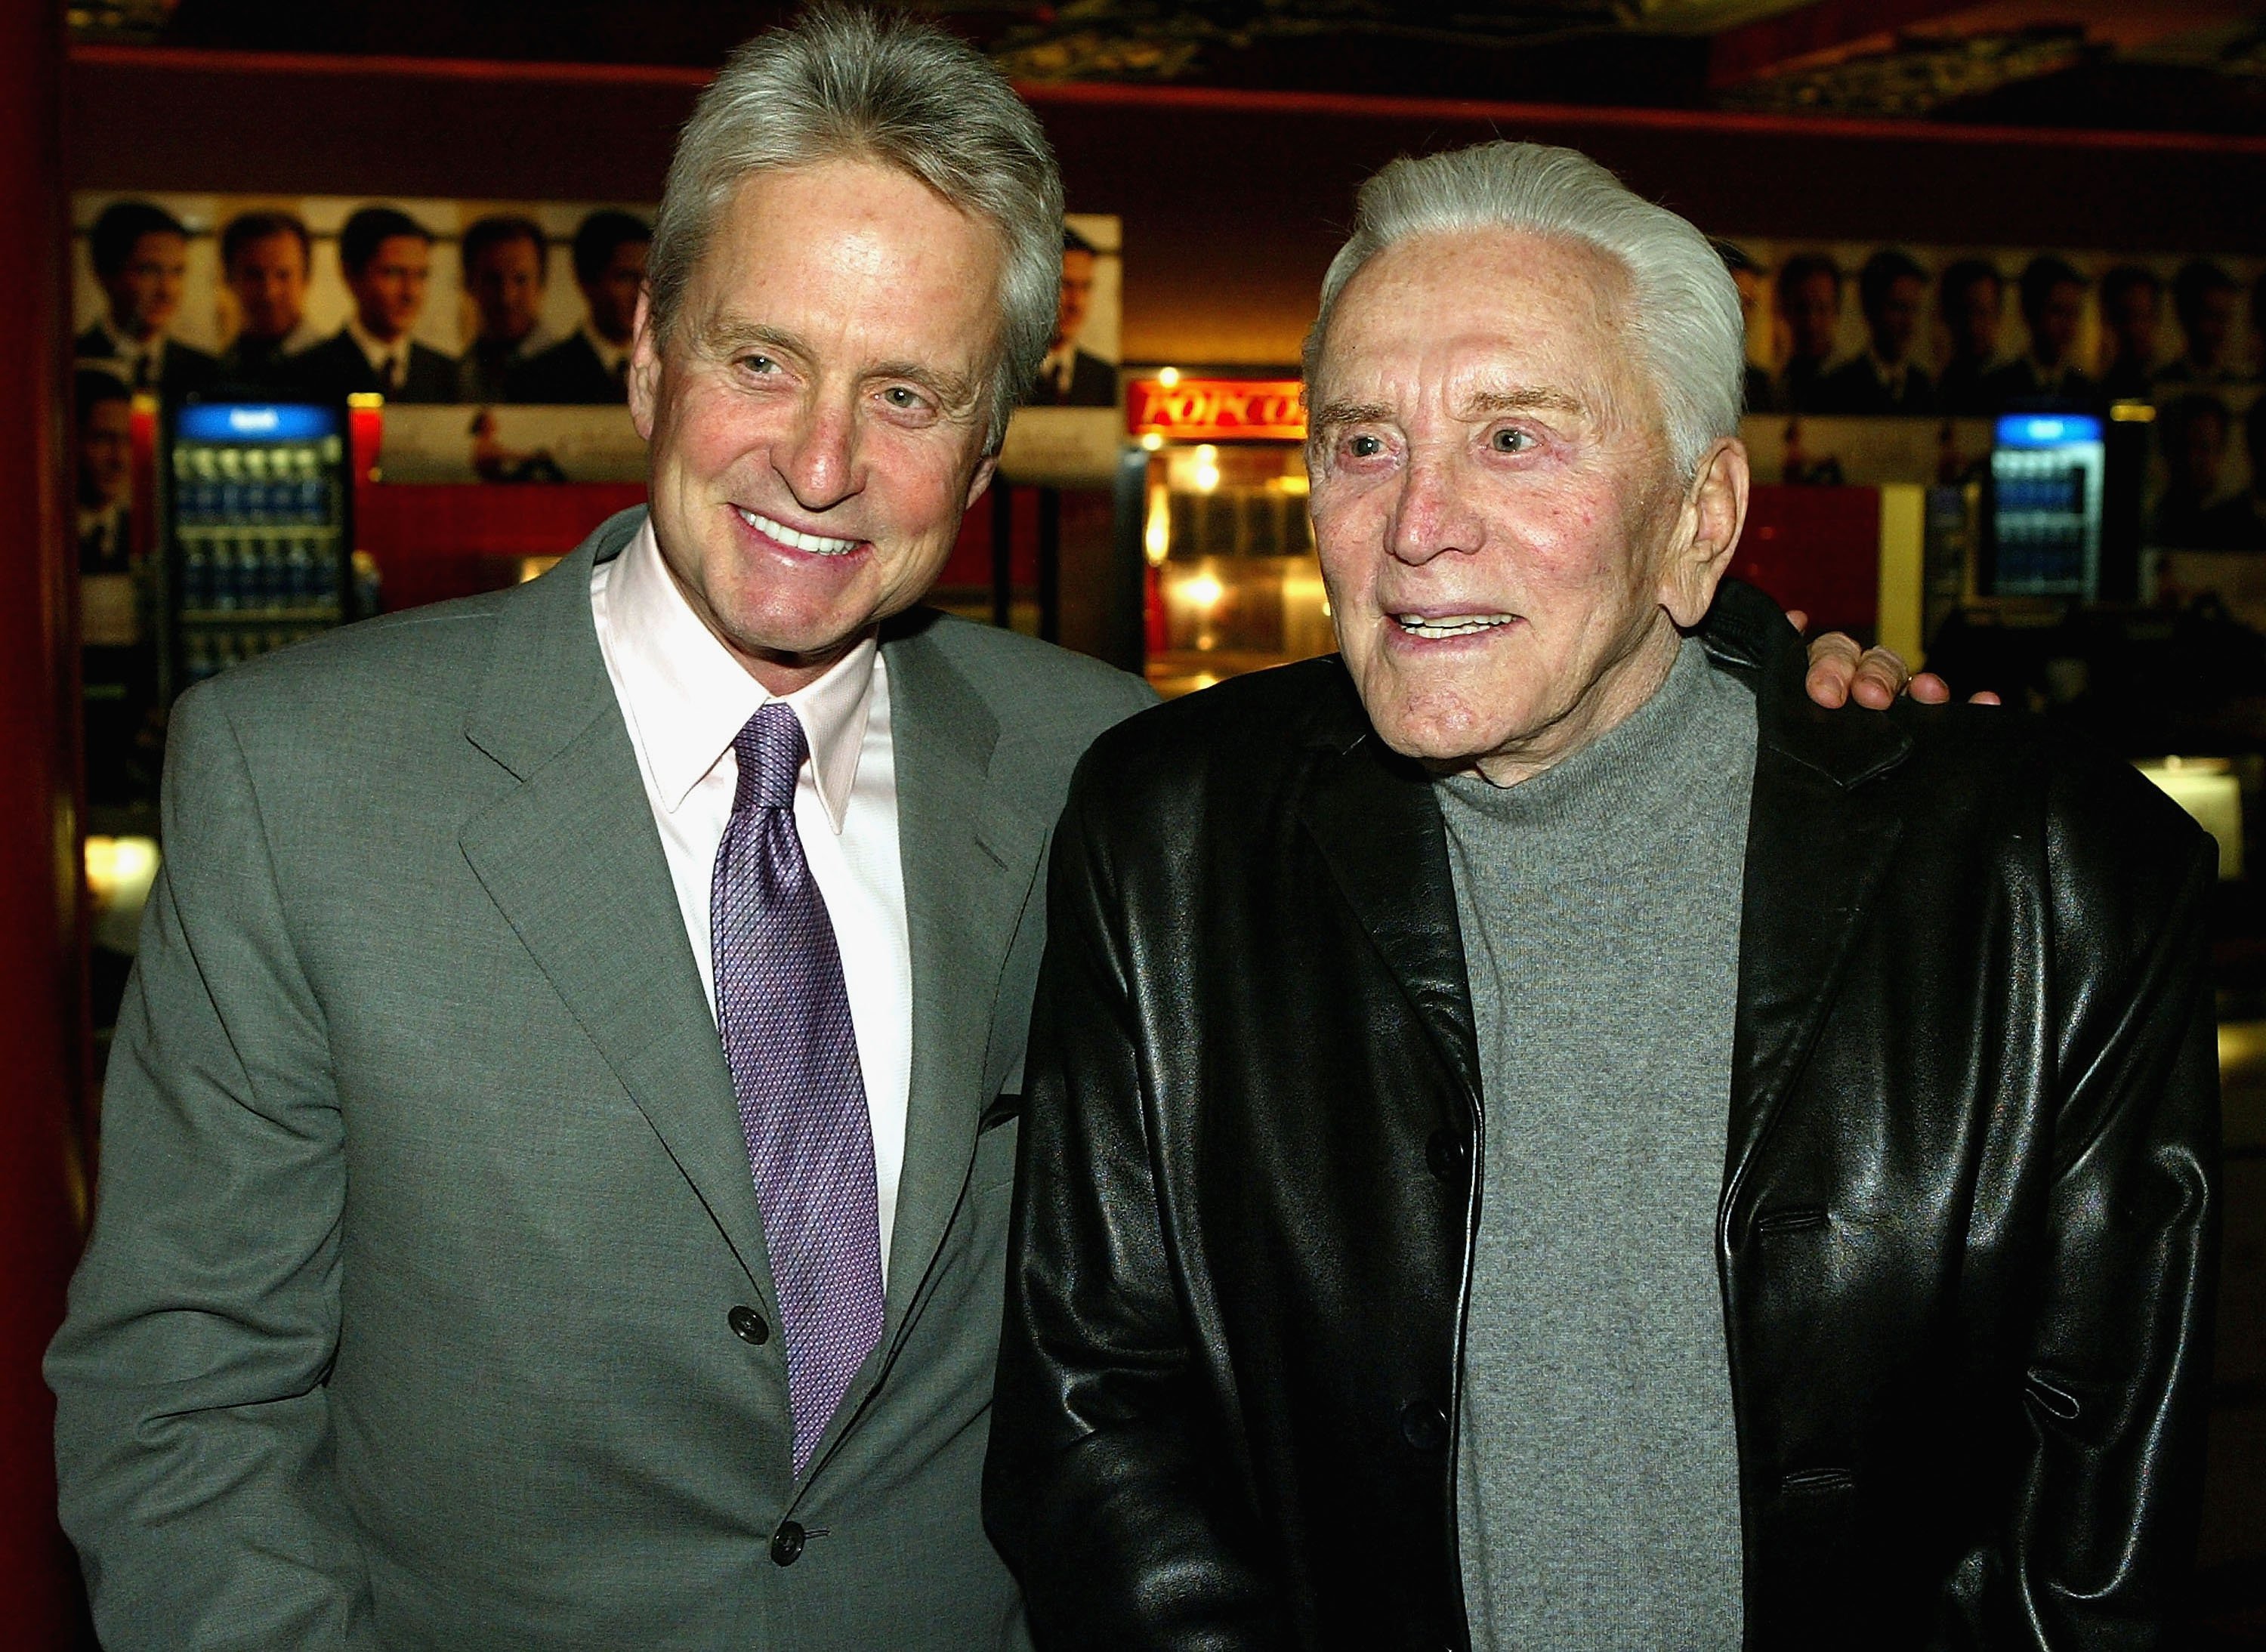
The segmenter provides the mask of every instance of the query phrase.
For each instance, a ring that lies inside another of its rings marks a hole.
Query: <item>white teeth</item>
[[[800,532],[754,512],[735,507],[743,520],[758,531],[781,543],[812,554],[825,556],[842,556],[857,547],[859,540],[830,537]]]
[[[1440,638],[1471,635],[1512,622],[1517,616],[1500,613],[1465,615],[1429,618],[1414,613],[1395,616],[1396,624],[1412,634],[1425,638]]]

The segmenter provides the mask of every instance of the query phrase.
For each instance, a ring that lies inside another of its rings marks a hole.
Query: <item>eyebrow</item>
[[[1466,399],[1465,406],[1470,416],[1488,416],[1502,413],[1534,411],[1557,412],[1575,415],[1586,415],[1590,410],[1586,404],[1568,392],[1547,387],[1520,387],[1511,389],[1480,391]]]
[[[808,355],[807,349],[794,334],[767,325],[727,317],[713,317],[702,326],[698,340],[703,353],[722,358],[750,347],[762,346],[794,355]]]
[[[711,319],[700,331],[699,344],[703,353],[722,360],[747,348],[762,347],[807,359],[811,351],[796,334],[770,325],[726,317]],[[901,380],[917,384],[932,394],[946,411],[956,416],[966,413],[977,399],[976,382],[963,375],[942,371],[913,362],[884,362],[874,365],[861,376],[867,380]]]
[[[1339,400],[1326,403],[1310,420],[1310,438],[1318,440],[1347,425],[1389,420],[1392,416],[1392,409],[1378,404],[1359,404]]]
[[[1590,410],[1582,400],[1567,391],[1547,387],[1520,387],[1480,391],[1466,398],[1460,407],[1463,417],[1483,418],[1506,413],[1535,411],[1561,413],[1575,416],[1587,416]],[[1394,410],[1384,405],[1333,401],[1325,405],[1311,421],[1312,437],[1319,440],[1348,425],[1392,420]]]

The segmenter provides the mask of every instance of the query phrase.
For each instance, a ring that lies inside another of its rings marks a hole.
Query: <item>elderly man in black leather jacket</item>
[[[1704,238],[1571,152],[1502,143],[1392,166],[1367,186],[1310,345],[1312,508],[1342,655],[1241,679],[1122,725],[1085,759],[1056,844],[987,1485],[988,1526],[1021,1581],[1042,1648],[2139,1648],[2167,1644],[2195,1533],[2216,1236],[2216,1062],[2201,924],[2215,877],[2210,841],[2134,773],[2014,713],[1962,706],[1824,712],[1805,699],[1798,638],[1760,594],[1722,580],[1746,507],[1736,296]]]

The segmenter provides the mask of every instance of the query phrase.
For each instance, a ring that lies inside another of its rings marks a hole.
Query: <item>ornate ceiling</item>
[[[895,0],[963,33],[1019,78],[1035,82],[1108,81],[2091,127],[2266,133],[2266,0]],[[76,38],[261,49],[706,64],[791,6],[698,0],[69,0]]]

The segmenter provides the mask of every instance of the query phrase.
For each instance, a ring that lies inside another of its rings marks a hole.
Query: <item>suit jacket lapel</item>
[[[733,1093],[629,738],[592,628],[588,592],[593,560],[617,554],[638,524],[636,512],[611,520],[548,576],[512,594],[467,736],[522,783],[464,825],[459,842],[473,871],[656,1133],[731,1245],[768,1306],[774,1304],[759,1214]]]
[[[932,640],[917,630],[886,643],[912,982],[911,1069],[904,1155],[891,1248],[884,1349],[893,1348],[963,1192],[998,1053],[989,1048],[999,980],[1022,910],[1032,895],[1050,822],[1038,817],[990,769],[999,731],[996,717]]]
[[[1715,659],[1754,680],[1758,742],[1745,864],[1731,1102],[1722,1210],[1727,1220],[1745,1176],[1820,1029],[1850,950],[1860,935],[1901,834],[1901,821],[1862,788],[1909,755],[1911,739],[1887,716],[1824,710],[1811,703],[1802,684],[1807,651],[1775,605],[1744,586],[1727,581],[1700,636]]]
[[[1371,730],[1347,682],[1339,703],[1319,709],[1314,767],[1299,810],[1333,877],[1408,998],[1451,1072],[1460,1080],[1477,1117],[1481,1099],[1476,1032],[1443,822],[1429,778],[1421,769],[1390,752]]]

